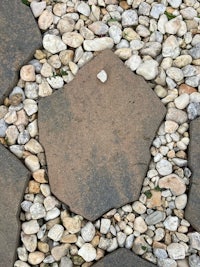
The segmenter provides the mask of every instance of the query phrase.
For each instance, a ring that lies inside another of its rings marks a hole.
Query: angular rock
[[[9,267],[14,265],[15,254],[16,248],[18,244],[20,227],[18,219],[20,205],[23,195],[25,189],[30,175],[28,171],[20,161],[14,156],[5,148],[0,144],[0,206],[0,257],[1,261],[0,266]]]
[[[126,267],[135,266],[150,267],[154,267],[155,265],[145,260],[133,253],[129,250],[124,248],[121,248],[111,253],[93,265],[91,266],[94,267],[114,267],[112,266],[118,267],[122,267],[120,266]]]
[[[1,35],[0,44],[0,62],[1,60],[0,69],[0,102],[2,102],[4,98],[9,92],[16,83],[18,78],[18,72],[21,66],[29,60],[30,60],[34,53],[37,48],[41,46],[41,35],[37,25],[31,12],[30,8],[23,4],[22,5],[22,1],[10,0],[6,0],[4,1],[0,1],[0,31]]]
[[[189,167],[191,168],[192,172],[192,177],[189,192],[188,200],[185,212],[185,217],[198,232],[200,231],[200,223],[199,225],[200,217],[200,212],[199,214],[200,206],[200,194],[199,196],[200,188],[200,183],[199,179],[200,175],[200,164],[199,166],[200,158],[200,118],[198,118],[191,122],[190,127],[190,140],[189,151]]]
[[[142,78],[134,74],[109,50],[105,50],[80,70],[74,80],[61,90],[46,98],[41,100],[39,104],[39,124],[40,140],[46,152],[49,177],[52,191],[60,200],[70,206],[71,210],[93,221],[112,208],[121,206],[138,199],[140,191],[150,158],[149,148],[158,127],[165,114],[165,108],[160,102]],[[103,69],[107,72],[108,78],[106,83],[101,83],[96,76]]]

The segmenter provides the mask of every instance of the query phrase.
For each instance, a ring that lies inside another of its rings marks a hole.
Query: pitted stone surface
[[[35,20],[33,16],[29,7],[23,4],[22,4],[21,0],[4,0],[0,2],[0,63],[0,104],[4,98],[15,85],[17,81],[19,68],[31,58],[37,48],[41,47],[41,35]]]
[[[191,122],[190,127],[190,135],[189,156],[189,167],[191,168],[192,174],[191,183],[190,187],[188,200],[185,212],[185,216],[186,218],[197,231],[200,232],[200,193],[199,195],[200,189],[200,117]]]
[[[24,166],[14,155],[1,145],[0,146],[0,260],[0,267],[10,267],[14,265],[15,253],[17,245],[18,245],[20,228],[19,221],[19,210],[21,201],[23,197],[24,191],[28,181],[29,177],[29,172]]]
[[[39,106],[39,132],[40,140],[45,149],[51,188],[56,197],[69,206],[73,212],[80,214],[90,220],[94,220],[113,207],[118,207],[138,199],[150,158],[149,148],[156,131],[165,114],[165,108],[152,91],[142,77],[134,75],[111,50],[105,50],[84,66],[79,72],[73,81],[54,94],[40,101]],[[107,73],[107,81],[103,84],[96,76],[102,69]]]
[[[124,248],[121,248],[117,250],[110,254],[109,254],[92,266],[93,267],[136,267],[140,267],[138,266],[145,267],[155,267],[156,265],[145,260],[133,253],[129,250]]]

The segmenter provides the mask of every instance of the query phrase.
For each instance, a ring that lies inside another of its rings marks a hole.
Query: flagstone
[[[189,156],[188,160],[190,169],[191,167],[192,175],[190,185],[188,200],[185,212],[185,217],[191,224],[195,229],[196,231],[200,232],[200,196],[199,191],[200,193],[200,178],[199,180],[200,174],[200,122],[200,117],[191,122],[190,125],[190,137],[189,152]]]
[[[0,144],[0,223],[0,260],[1,258],[0,266],[5,267],[9,267],[14,265],[15,255],[16,250],[19,240],[20,226],[19,222],[19,218],[20,204],[23,197],[24,191],[28,181],[29,177],[29,172],[19,160],[10,152],[4,147]]]
[[[99,261],[93,265],[91,266],[94,267],[114,267],[112,266],[119,267],[132,267],[137,266],[148,267],[152,267],[157,266],[145,260],[135,254],[129,250],[124,248],[121,248],[109,254]]]
[[[40,100],[39,107],[39,136],[46,153],[49,178],[52,191],[55,196],[71,208],[73,212],[77,213],[90,220],[95,220],[111,208],[116,208],[138,199],[143,181],[147,170],[150,158],[149,148],[157,130],[165,114],[165,108],[143,78],[131,72],[117,56],[110,50],[105,50],[84,66],[79,72],[73,81],[52,95]],[[107,80],[103,82],[96,77],[103,69],[107,75]]]
[[[29,7],[23,4],[21,0],[4,0],[0,2],[0,31],[1,35],[0,42],[0,100],[1,103],[14,86],[15,86],[18,79],[18,72],[21,66],[31,59],[36,49],[40,47],[42,42],[41,38],[41,34],[34,18]]]

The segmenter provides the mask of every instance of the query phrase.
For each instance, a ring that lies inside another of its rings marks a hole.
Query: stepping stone
[[[200,179],[200,117],[191,122],[190,125],[190,135],[189,156],[189,167],[191,168],[192,174],[190,185],[188,200],[185,212],[185,217],[191,224],[195,229],[196,231],[200,232]]]
[[[36,49],[42,45],[42,41],[40,31],[29,7],[25,5],[19,0],[2,0],[0,3],[0,60],[0,104],[5,97],[16,84],[18,79],[18,72],[21,66],[31,59]]]
[[[124,248],[120,248],[110,254],[109,254],[99,261],[93,265],[91,266],[94,267],[137,267],[155,267],[156,265],[145,260],[133,253],[129,250]]]
[[[0,144],[0,260],[1,258],[0,266],[5,267],[10,267],[14,265],[15,255],[16,250],[19,240],[20,226],[19,222],[19,218],[20,204],[30,175],[28,170],[24,166],[15,156],[4,147]]]
[[[150,158],[149,148],[157,129],[165,114],[165,108],[143,78],[132,73],[112,51],[106,50],[98,55],[81,69],[73,81],[49,97],[42,99],[39,104],[39,125],[40,141],[45,149],[51,188],[56,197],[69,206],[72,211],[81,215],[91,221],[95,220],[111,208],[118,207],[138,199],[143,181],[146,173]],[[102,77],[107,76],[107,81],[101,82],[96,76],[104,69]]]

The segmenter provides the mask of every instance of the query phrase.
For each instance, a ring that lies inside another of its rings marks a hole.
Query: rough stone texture
[[[190,135],[189,156],[189,167],[191,168],[192,174],[191,184],[190,187],[188,201],[185,212],[185,216],[186,218],[197,231],[200,232],[200,223],[199,225],[200,217],[200,194],[199,196],[200,188],[200,179],[199,181],[200,173],[200,163],[199,165],[200,159],[200,117],[191,122],[190,127]]]
[[[27,62],[33,55],[36,49],[41,46],[41,35],[37,25],[29,7],[23,4],[21,0],[5,0],[0,2],[0,36],[1,34],[0,43],[0,104],[4,98],[9,92],[16,83],[18,78],[18,72],[21,66]]]
[[[5,148],[0,144],[0,260],[0,267],[9,267],[14,265],[15,253],[18,244],[19,238],[19,234],[20,228],[18,218],[20,205],[23,195],[26,186],[29,178],[29,172],[20,161]]]
[[[134,266],[151,267],[157,266],[145,260],[133,253],[129,250],[127,249],[121,248],[117,250],[110,254],[109,254],[105,257],[92,266],[93,267],[123,267],[130,267]]]
[[[165,114],[165,109],[143,78],[132,73],[111,50],[105,50],[84,66],[72,82],[65,86],[64,90],[60,90],[52,95],[40,101],[39,106],[39,131],[40,141],[45,149],[52,192],[63,202],[70,206],[72,211],[81,215],[90,220],[95,220],[111,208],[118,207],[138,199],[150,158],[149,148],[156,131]],[[103,68],[106,72],[109,79],[104,83],[99,82],[97,75]]]

